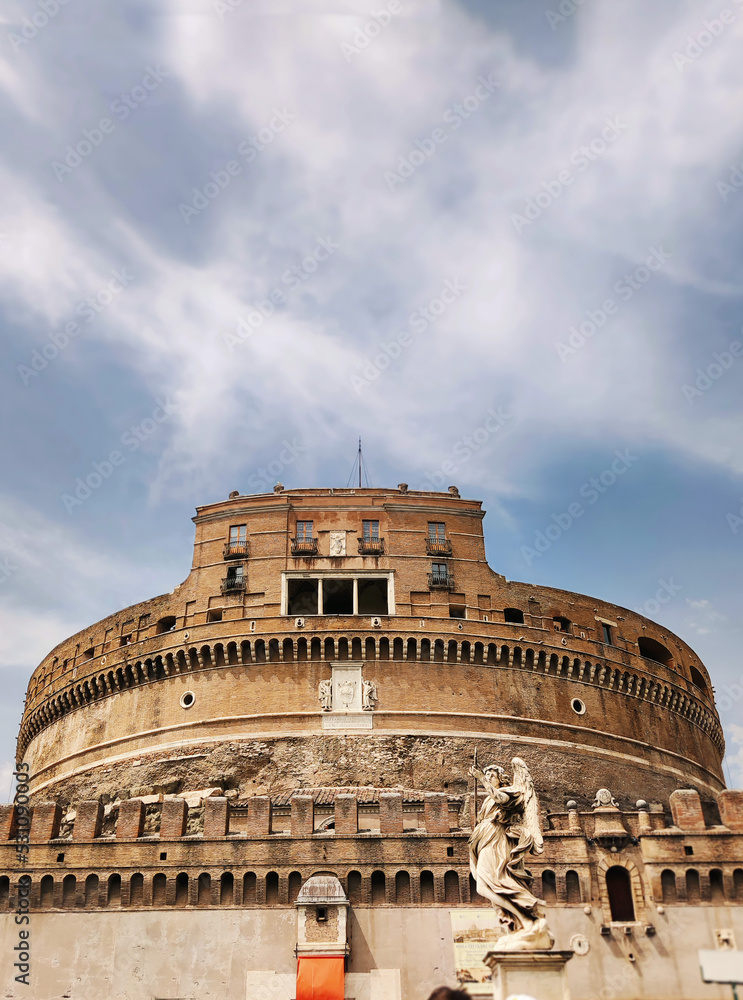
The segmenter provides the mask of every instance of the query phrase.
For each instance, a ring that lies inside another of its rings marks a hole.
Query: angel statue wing
[[[538,800],[532,777],[524,760],[515,756],[512,760],[512,785],[522,792],[524,801],[523,825],[532,836],[534,853],[541,854],[544,849],[543,839],[540,825]]]

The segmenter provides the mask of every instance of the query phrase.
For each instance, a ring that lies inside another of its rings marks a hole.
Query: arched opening
[[[430,640],[425,638],[421,640],[420,647],[420,657],[421,661],[428,662],[431,658],[431,645]]]
[[[326,638],[324,644],[324,656],[326,661],[332,661],[336,659],[335,652],[335,646],[333,638]]]
[[[406,657],[407,661],[415,661],[417,657],[417,641],[413,638],[408,638],[407,642]]]
[[[352,871],[348,873],[347,882],[347,889],[349,901],[353,905],[359,905],[362,901],[362,878],[360,872],[356,871]]]
[[[547,905],[553,905],[557,902],[556,885],[556,876],[554,871],[546,869],[542,873],[542,897]]]
[[[302,878],[300,873],[296,871],[290,873],[288,881],[288,901],[290,904],[294,902],[298,896],[302,885]]]
[[[460,893],[459,877],[457,872],[453,871],[446,871],[444,879],[444,890],[445,902],[449,905],[457,905],[461,902]]]
[[[690,670],[691,679],[693,684],[706,695],[708,694],[708,690],[706,682],[700,671],[695,667],[691,665]]]
[[[420,903],[426,905],[434,904],[434,877],[431,871],[424,870],[420,874]]]
[[[470,663],[471,647],[469,642],[466,641],[461,644],[461,663]]]
[[[390,657],[390,651],[389,640],[386,636],[380,639],[379,646],[379,660],[388,660]]]
[[[84,895],[84,906],[87,908],[93,908],[98,906],[99,886],[99,879],[96,874],[92,874],[86,877]]]
[[[48,908],[54,906],[54,883],[52,875],[46,875],[42,877],[40,885],[40,906],[43,908]]]
[[[670,667],[673,665],[672,653],[661,643],[647,636],[639,636],[637,641],[640,653],[643,657]]]
[[[376,659],[376,647],[374,638],[368,636],[365,641],[365,657],[367,661],[372,661]]]
[[[349,659],[349,653],[348,640],[345,636],[338,639],[338,660],[345,661]]]
[[[395,877],[395,896],[397,904],[406,905],[411,902],[411,894],[410,877],[408,871],[398,871]]]
[[[362,645],[360,637],[353,637],[351,645],[351,660],[363,660],[362,649]]]
[[[487,653],[487,659],[486,661],[488,665],[495,665],[497,662],[497,645],[493,643],[489,643]]]
[[[269,640],[269,662],[277,662],[280,660],[279,649],[279,644],[277,639],[273,638]]]
[[[734,870],[733,875],[733,885],[734,895],[736,900],[743,900],[743,869],[739,868]]]
[[[469,878],[469,888],[470,902],[474,903],[481,906],[490,906],[491,904],[489,900],[479,894],[474,877],[470,873]]]
[[[515,608],[504,608],[504,620],[506,623],[519,624],[524,624],[524,614],[522,610]]]
[[[10,897],[10,881],[8,876],[0,876],[0,909],[8,909]]]
[[[221,875],[220,882],[219,904],[222,906],[228,906],[233,904],[234,900],[234,878],[231,872],[226,872]]]
[[[434,662],[444,662],[444,642],[440,639],[436,639],[434,646]]]
[[[577,872],[573,870],[566,871],[566,900],[568,904],[581,904],[581,899],[580,879]]]
[[[371,880],[371,901],[372,905],[384,904],[386,901],[386,891],[385,872],[377,870],[372,873]]]
[[[457,640],[449,640],[447,648],[447,662],[452,663],[457,663]]]
[[[262,638],[255,641],[255,658],[256,662],[266,662],[266,651],[265,642]]]
[[[476,664],[482,664],[484,660],[484,644],[481,642],[476,642],[474,646],[474,650],[473,661]]]
[[[197,897],[196,906],[208,906],[211,901],[211,877],[209,873],[202,873],[198,875],[197,886]]]
[[[153,906],[164,906],[166,903],[166,895],[167,881],[165,873],[157,873],[153,878],[152,886],[153,902]]]
[[[306,661],[308,658],[307,638],[301,638],[297,640],[297,661]]]
[[[108,880],[106,905],[109,907],[117,907],[121,905],[121,876],[118,874],[111,874]]]
[[[628,870],[621,866],[613,866],[605,873],[606,884],[612,921],[631,922],[635,920],[635,913],[630,874]]]
[[[316,637],[311,639],[310,648],[310,658],[314,661],[318,661],[322,659],[322,650],[320,638]]]
[[[279,901],[279,877],[277,872],[269,872],[266,876],[266,905],[277,905]]]
[[[721,904],[725,902],[725,895],[723,877],[723,872],[719,869],[711,869],[709,873],[710,891],[710,899],[712,903]]]
[[[76,884],[76,879],[74,875],[68,874],[63,881],[63,885],[62,906],[65,908],[72,908],[75,906]]]
[[[189,879],[187,873],[180,872],[176,877],[175,892],[175,905],[178,907],[186,907],[188,903],[189,885]]]
[[[392,656],[393,660],[399,661],[403,660],[403,639],[398,637],[393,640],[393,652]]]
[[[662,871],[661,876],[662,899],[664,903],[676,903],[678,899],[676,879],[675,873],[671,870],[667,869]]]
[[[686,886],[687,902],[692,902],[696,903],[701,901],[700,883],[699,872],[693,868],[686,871]]]
[[[282,657],[285,662],[291,662],[294,658],[294,653],[293,642],[291,638],[286,638],[283,640],[282,653]]]
[[[144,901],[144,877],[142,873],[136,873],[132,875],[130,882],[130,905],[135,906],[141,906]]]
[[[257,878],[255,873],[251,872],[246,872],[243,877],[243,905],[248,906],[252,906],[256,904],[257,888]]]

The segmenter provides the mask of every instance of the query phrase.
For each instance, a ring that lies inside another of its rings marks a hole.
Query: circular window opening
[[[574,712],[580,715],[585,714],[586,710],[586,706],[580,699],[576,698],[571,701],[571,706]]]
[[[183,708],[187,709],[193,706],[195,699],[193,692],[187,690],[182,696],[180,700],[180,704]]]

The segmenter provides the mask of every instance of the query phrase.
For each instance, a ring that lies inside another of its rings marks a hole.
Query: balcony
[[[454,578],[448,573],[433,572],[428,574],[428,585],[429,589],[441,589],[451,591],[454,589]]]
[[[241,592],[245,591],[246,587],[246,578],[242,575],[240,576],[229,576],[223,579],[221,585],[221,590],[222,594]]]
[[[223,557],[224,559],[239,558],[247,557],[249,553],[249,544],[247,540],[241,541],[229,541],[225,543]]]
[[[428,555],[448,557],[452,555],[452,545],[451,540],[426,537],[426,551]]]
[[[366,538],[358,537],[358,552],[362,555],[368,555],[379,556],[384,554],[385,547],[383,538]]]
[[[315,537],[307,537],[299,539],[291,538],[291,554],[294,556],[316,556],[318,549],[318,539]]]

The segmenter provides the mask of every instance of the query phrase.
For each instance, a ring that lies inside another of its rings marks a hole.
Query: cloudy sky
[[[485,501],[489,561],[505,576],[587,593],[648,613],[691,643],[711,670],[727,735],[729,780],[743,785],[743,664],[740,656],[743,540],[743,314],[743,0],[686,0],[379,0],[135,0],[114,6],[86,0],[7,0],[0,25],[3,154],[0,169],[2,483],[0,487],[0,648],[4,665],[0,786],[4,798],[27,678],[48,649],[72,632],[128,604],[172,589],[190,569],[193,506],[274,486],[345,486],[360,433],[373,485],[459,489]]]

